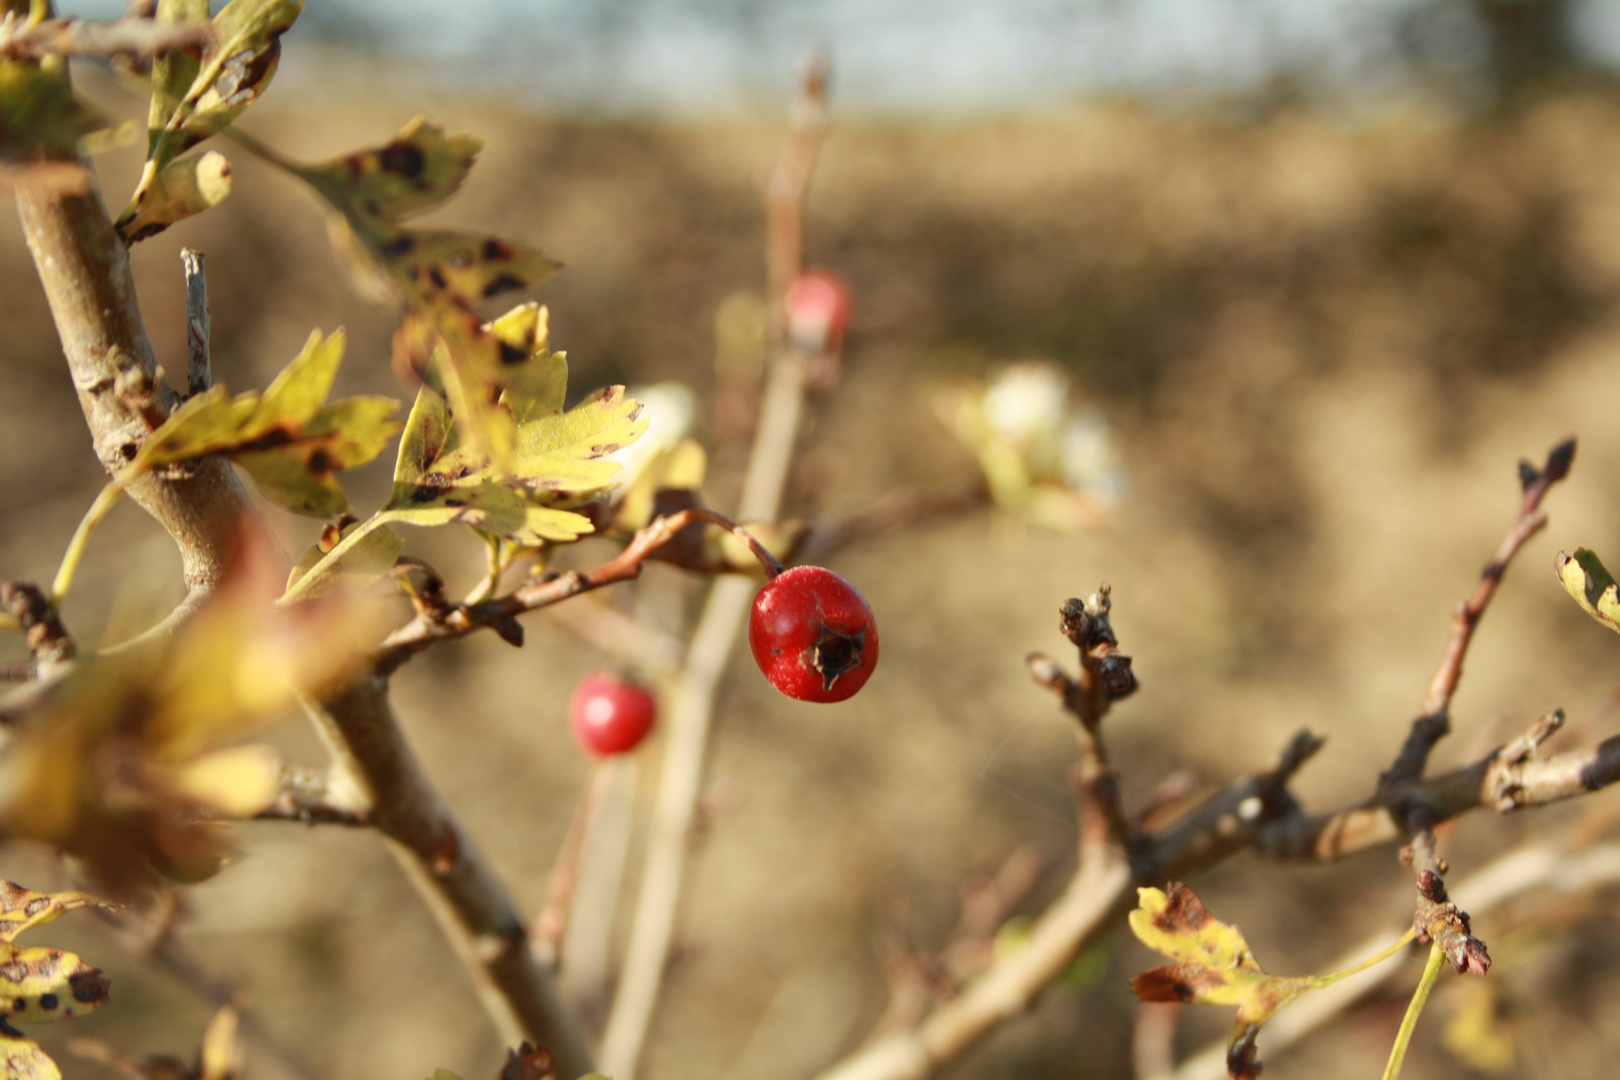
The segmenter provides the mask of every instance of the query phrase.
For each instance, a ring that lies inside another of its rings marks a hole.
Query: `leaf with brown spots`
[[[1595,553],[1589,549],[1579,548],[1572,557],[1560,551],[1555,562],[1557,575],[1565,589],[1592,618],[1611,629],[1620,632],[1620,587]]]
[[[345,209],[347,214],[378,222],[397,222],[413,214],[429,209],[449,198],[461,186],[484,143],[481,139],[466,134],[447,136],[443,128],[418,115],[382,147],[364,150],[300,170],[300,176],[324,195],[335,206]]]
[[[114,909],[117,905],[89,893],[79,892],[42,893],[31,891],[10,882],[0,881],[0,942],[10,943],[24,930],[53,920],[66,912],[90,906]]]
[[[103,899],[81,892],[37,893],[8,882],[0,882],[0,1067],[6,1080],[59,1080],[61,1074],[54,1062],[33,1040],[24,1035],[12,1024],[69,1019],[94,1011],[108,1000],[108,984],[102,973],[73,953],[47,948],[15,946],[11,939],[27,928],[47,922],[68,911],[89,906],[116,907]]]
[[[1150,1002],[1198,1002],[1238,1006],[1238,1012],[1232,1047],[1248,1046],[1248,1052],[1228,1055],[1233,1076],[1258,1075],[1258,1063],[1253,1060],[1253,1031],[1279,1008],[1301,993],[1325,983],[1313,977],[1291,978],[1269,975],[1260,968],[1240,930],[1215,919],[1191,890],[1178,883],[1170,883],[1168,893],[1154,888],[1139,888],[1139,907],[1129,915],[1132,930],[1144,944],[1178,962],[1142,973],[1131,981],[1138,999]]]
[[[148,164],[132,205],[138,205],[156,173],[184,151],[224,129],[263,93],[270,83],[279,62],[281,37],[303,11],[303,0],[231,0],[212,18],[213,44],[192,64],[182,59],[164,71],[154,87],[154,99],[149,118]],[[207,11],[207,5],[188,3],[173,5],[170,10],[173,21],[188,21]],[[191,74],[190,82],[180,91],[186,75]]]
[[[349,500],[333,474],[375,459],[402,425],[392,417],[399,405],[388,397],[360,396],[324,403],[343,355],[344,336],[341,330],[324,339],[316,330],[302,351],[262,394],[251,391],[232,397],[222,385],[188,399],[145,443],[119,480],[124,483],[137,474],[217,453],[228,456],[252,475],[263,494],[295,513],[324,517],[348,510]]]
[[[331,204],[343,222],[331,230],[333,242],[368,294],[384,283],[406,301],[407,309],[395,347],[395,367],[440,388],[463,423],[467,439],[502,464],[508,446],[484,425],[495,418],[488,409],[507,389],[522,392],[532,355],[501,336],[495,324],[486,324],[476,306],[498,295],[525,288],[557,271],[559,265],[533,248],[490,235],[406,228],[404,218],[445,200],[463,182],[481,142],[467,135],[450,136],[418,117],[387,144],[313,166],[291,168]],[[436,379],[426,377],[430,362],[438,369]]]

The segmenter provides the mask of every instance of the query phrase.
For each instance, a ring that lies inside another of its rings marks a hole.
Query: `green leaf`
[[[352,586],[365,585],[381,577],[391,569],[403,548],[403,541],[376,517],[350,525],[345,529],[339,542],[329,550],[323,550],[320,545],[312,546],[294,567],[288,579],[286,592],[278,603],[287,604],[316,598],[329,592],[337,585]]]
[[[1580,547],[1572,557],[1560,551],[1555,561],[1556,573],[1565,589],[1590,616],[1612,630],[1620,632],[1620,586],[1592,550]]]
[[[393,418],[398,402],[382,397],[358,396],[323,405],[343,355],[345,339],[341,330],[325,338],[315,330],[301,352],[262,394],[250,391],[232,398],[221,385],[188,400],[145,442],[124,477],[221,452],[250,473],[265,495],[295,513],[329,517],[348,509],[349,501],[333,473],[366,463],[380,454],[401,425]]]
[[[219,153],[211,151],[174,161],[157,173],[153,183],[139,200],[126,209],[116,225],[127,246],[160,233],[171,225],[212,207],[227,197],[231,189],[231,173],[228,161]]]
[[[131,202],[120,221],[145,213],[161,174],[177,156],[227,127],[267,89],[280,59],[279,37],[290,28],[303,9],[303,0],[230,0],[212,21],[214,44],[192,67],[191,61],[177,53],[170,66],[157,73],[149,117],[148,160]],[[188,0],[170,8],[174,21],[184,21],[206,13],[206,4]],[[191,81],[182,88],[188,73]]]
[[[154,58],[152,73],[152,98],[148,120],[149,138],[149,154],[181,101],[196,80],[202,61],[202,49],[190,50],[172,50]],[[156,20],[173,25],[195,25],[209,23],[210,15],[208,0],[159,0],[155,13]]]
[[[403,128],[389,143],[300,170],[300,175],[332,203],[351,216],[370,223],[395,222],[444,202],[461,186],[483,144],[483,140],[464,134],[447,137],[443,129],[419,115]]]

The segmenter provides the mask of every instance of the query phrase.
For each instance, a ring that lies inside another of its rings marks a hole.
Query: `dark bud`
[[[523,626],[513,617],[509,616],[494,620],[489,626],[506,642],[515,647],[522,647],[525,640],[525,634]]]
[[[1131,657],[1118,653],[1111,653],[1100,658],[1096,666],[1096,672],[1104,692],[1109,699],[1116,700],[1128,696],[1138,688],[1138,682],[1131,668]]]
[[[1550,451],[1544,473],[1549,482],[1563,479],[1568,473],[1574,460],[1577,443],[1576,438],[1572,437],[1557,445]]]

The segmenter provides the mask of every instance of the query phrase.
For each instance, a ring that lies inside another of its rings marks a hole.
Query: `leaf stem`
[[[80,522],[68,545],[50,590],[50,599],[53,606],[59,606],[70,587],[91,535],[123,493],[123,484],[115,480],[106,484]]]
[[[1341,971],[1312,980],[1317,988],[1325,987],[1353,975],[1357,974],[1374,966],[1405,948],[1416,938],[1416,927],[1410,927],[1405,934],[1390,946],[1368,959]]]
[[[1397,1080],[1417,1020],[1438,977],[1445,955],[1439,943],[1435,942],[1431,947],[1430,955],[1421,978],[1398,1031],[1382,1080]]]

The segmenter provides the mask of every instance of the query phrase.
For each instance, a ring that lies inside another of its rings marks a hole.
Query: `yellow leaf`
[[[251,391],[233,397],[220,385],[185,402],[145,442],[121,478],[126,481],[141,472],[218,453],[228,455],[250,473],[265,495],[293,512],[314,516],[331,516],[348,509],[348,498],[332,473],[366,463],[379,455],[400,427],[393,399],[361,395],[324,404],[344,352],[345,337],[341,330],[325,338],[315,330],[301,352],[262,394]]]
[[[294,567],[289,576],[286,592],[278,603],[287,604],[318,598],[340,586],[352,588],[365,585],[380,578],[393,567],[403,548],[403,541],[375,517],[347,526],[337,543],[327,552],[318,544],[311,547]]]
[[[1620,587],[1595,553],[1589,549],[1579,548],[1572,557],[1562,552],[1558,554],[1555,565],[1558,576],[1565,589],[1590,616],[1612,630],[1620,632]]]
[[[181,765],[175,781],[175,790],[202,804],[213,807],[229,817],[244,818],[253,816],[272,802],[280,790],[282,767],[281,757],[272,747],[253,743],[206,754]]]
[[[22,948],[6,943],[0,945],[0,1014],[13,1023],[52,1021],[74,1018],[99,1008],[108,998],[107,982],[102,973],[74,954],[49,948]]]
[[[9,882],[0,881],[0,942],[10,943],[24,930],[53,920],[66,912],[90,906],[116,909],[116,905],[94,895],[82,892],[38,893]]]
[[[235,1007],[226,1005],[217,1012],[205,1032],[200,1055],[200,1074],[197,1080],[226,1080],[238,1071],[241,1054],[238,1046],[240,1015]]]
[[[1215,1003],[1238,1006],[1238,1025],[1260,1024],[1285,1003],[1315,984],[1315,980],[1266,975],[1254,958],[1240,930],[1215,919],[1186,885],[1171,883],[1168,893],[1154,888],[1138,888],[1139,907],[1128,916],[1132,930],[1143,943],[1178,963],[1144,972],[1131,981],[1139,1000]]]
[[[334,204],[369,222],[395,221],[432,207],[448,198],[463,182],[484,142],[470,135],[446,136],[443,129],[419,115],[382,147],[362,151],[301,170],[300,175]]]
[[[61,1080],[61,1074],[54,1062],[36,1043],[0,1020],[0,1064],[5,1080]]]

